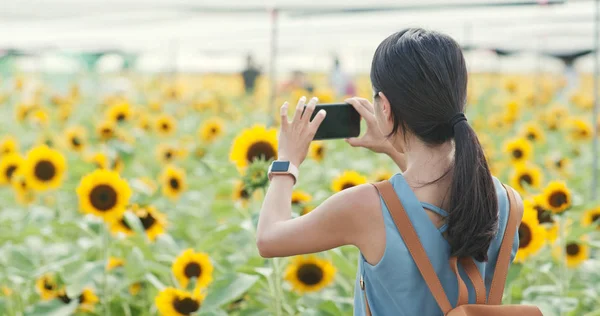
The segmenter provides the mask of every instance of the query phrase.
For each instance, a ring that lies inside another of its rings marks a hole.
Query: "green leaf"
[[[356,265],[352,263],[349,259],[345,257],[340,248],[330,250],[329,252],[331,255],[333,263],[338,270],[345,278],[354,279],[356,276]]]
[[[66,306],[61,300],[53,300],[46,302],[42,302],[36,305],[31,309],[25,312],[25,316],[59,316],[72,315],[76,310],[79,304],[78,300],[74,300]]]
[[[133,280],[141,278],[145,274],[146,270],[146,263],[144,259],[144,256],[142,252],[138,247],[134,247],[131,251],[126,258],[125,270],[125,274],[128,279],[133,279]]]
[[[124,217],[127,223],[132,229],[135,233],[141,236],[145,236],[145,232],[141,222],[139,218],[132,213],[128,211],[124,213]]]
[[[228,275],[214,283],[211,287],[208,295],[203,303],[203,308],[209,310],[215,309],[234,300],[244,294],[249,289],[259,280],[259,276],[244,274],[236,274],[234,275]]]
[[[328,315],[335,316],[344,314],[339,310],[339,309],[335,303],[331,301],[327,301],[322,303],[318,306],[319,313],[320,311],[319,315]]]
[[[8,253],[8,259],[9,265],[18,269],[22,271],[31,271],[35,269],[35,266],[30,258],[30,256],[24,253],[26,249],[19,247],[14,247],[13,245]]]
[[[199,315],[206,316],[225,316],[229,315],[224,311],[220,309],[212,310],[207,310],[201,309],[199,313]]]
[[[510,268],[507,275],[506,284],[509,284],[514,280],[519,277],[520,274],[523,267],[523,265],[521,264],[512,264]]]
[[[77,271],[73,273],[70,271],[65,271],[63,275],[67,284],[66,290],[69,297],[76,297],[81,294],[82,290],[87,286],[93,283],[94,276],[105,274],[105,261],[97,261],[95,262],[90,262],[86,263]]]

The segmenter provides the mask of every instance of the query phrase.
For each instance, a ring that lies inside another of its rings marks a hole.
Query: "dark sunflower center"
[[[600,222],[597,221],[600,219],[600,214],[595,214],[591,217],[592,223],[598,223],[600,226]]]
[[[55,285],[54,284],[50,282],[46,279],[43,284],[44,289],[49,290],[53,290],[55,289]]]
[[[72,145],[75,147],[80,147],[81,145],[81,143],[78,137],[73,137],[71,140]]]
[[[214,135],[215,134],[217,134],[218,130],[216,127],[211,127],[210,132],[210,133]]]
[[[103,128],[101,131],[101,132],[104,136],[108,136],[112,135],[113,131],[111,128]]]
[[[198,263],[194,262],[190,262],[185,266],[184,273],[186,277],[191,278],[195,277],[197,278],[201,276],[202,270],[201,266]]]
[[[168,123],[162,123],[161,125],[161,129],[165,131],[167,131],[171,128],[170,127]]]
[[[173,308],[178,312],[184,315],[188,315],[192,313],[197,311],[200,307],[200,306],[199,302],[191,298],[187,297],[183,299],[175,298],[172,303],[173,304]]]
[[[173,153],[169,150],[170,151],[165,152],[165,157],[168,161],[169,160],[173,157]]]
[[[527,138],[532,141],[535,141],[537,139],[537,135],[535,133],[531,132],[527,134]]]
[[[555,162],[555,166],[558,168],[562,168],[563,164],[563,159],[560,159]]]
[[[529,185],[531,185],[533,181],[532,176],[528,174],[524,174],[520,176],[519,181],[519,182],[521,186],[525,183]]]
[[[144,215],[144,216],[139,217],[140,220],[145,230],[147,230],[153,226],[156,222],[156,220],[152,215],[151,213],[147,212]]]
[[[519,248],[526,248],[532,240],[532,236],[530,227],[526,224],[525,223],[521,223],[518,230],[519,238]]]
[[[512,151],[512,154],[515,159],[519,159],[523,157],[523,151],[520,149],[516,149]]]
[[[175,178],[171,178],[169,181],[169,185],[171,188],[176,190],[180,188],[180,184],[179,180]]]
[[[121,122],[125,120],[126,119],[126,115],[123,113],[119,113],[116,118],[117,118],[117,121]]]
[[[240,193],[240,197],[243,199],[249,199],[250,195],[248,191],[244,188],[245,189],[242,189]]]
[[[63,303],[68,304],[71,302],[71,298],[69,298],[66,294],[66,293],[59,295],[58,297]]]
[[[558,208],[567,203],[567,197],[565,193],[560,191],[558,191],[552,193],[549,198],[549,202],[551,206],[556,207]]]
[[[342,190],[344,190],[355,186],[355,184],[353,183],[346,182],[348,183],[344,183],[342,186]]]
[[[117,193],[113,187],[105,184],[101,184],[93,188],[89,195],[90,201],[93,207],[101,211],[107,211],[111,209],[116,205],[117,201]]]
[[[318,147],[316,150],[316,154],[319,158],[320,157],[322,156],[324,151],[323,148],[324,147]]]
[[[17,166],[13,165],[11,165],[7,167],[5,171],[6,178],[11,179],[13,175],[17,168]]]
[[[247,156],[246,157],[248,162],[251,162],[257,159],[261,158],[268,161],[276,156],[275,150],[271,144],[264,141],[260,141],[255,143],[250,146],[247,152]]]
[[[588,136],[588,131],[584,129],[580,129],[579,134],[580,132],[580,135],[584,137]]]
[[[566,247],[566,253],[570,256],[576,256],[580,251],[580,247],[578,244],[574,243],[568,243]]]
[[[300,200],[297,198],[293,198],[291,202],[292,202],[293,205],[297,205],[300,204]]]
[[[554,220],[552,216],[551,212],[548,211],[538,206],[535,207],[535,208],[537,212],[537,217],[540,224],[549,223],[554,223]]]
[[[41,160],[35,165],[34,172],[36,178],[42,181],[47,181],[51,180],[55,177],[56,173],[56,169],[53,163],[49,161],[45,160]]]
[[[308,263],[310,264],[304,264],[298,268],[297,273],[297,277],[299,281],[307,285],[315,285],[321,282],[323,278],[324,274],[322,269],[316,264]]]

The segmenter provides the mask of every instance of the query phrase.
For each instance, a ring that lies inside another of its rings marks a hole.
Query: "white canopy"
[[[594,1],[522,0],[427,0],[413,1],[391,0],[331,0],[309,1],[285,0],[260,1],[256,0],[205,0],[199,1],[159,0],[3,0],[0,9],[0,49],[16,49],[44,53],[40,56],[21,59],[23,67],[43,67],[50,70],[77,66],[56,54],[72,52],[114,50],[134,53],[139,56],[137,66],[144,70],[166,70],[175,68],[188,71],[237,71],[243,67],[245,55],[251,52],[262,66],[267,67],[273,14],[273,9],[277,9],[278,41],[278,68],[284,72],[292,69],[325,70],[330,68],[332,56],[338,55],[347,69],[354,72],[368,71],[369,61],[376,47],[386,36],[405,27],[418,26],[437,30],[450,34],[463,45],[481,48],[494,48],[521,52],[515,56],[505,59],[499,64],[494,54],[483,51],[468,53],[469,66],[475,70],[507,70],[532,71],[538,68],[559,71],[563,64],[554,58],[539,59],[537,52],[565,53],[594,48]],[[576,64],[580,71],[591,71],[591,56]],[[101,66],[111,69],[113,61],[102,61]]]

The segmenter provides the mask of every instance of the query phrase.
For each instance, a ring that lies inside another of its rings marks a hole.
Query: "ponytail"
[[[481,146],[474,131],[466,121],[461,121],[453,125],[454,134],[455,154],[453,176],[451,187],[451,196],[448,222],[447,239],[451,247],[451,255],[459,257],[472,257],[478,261],[487,261],[487,251],[496,233],[498,220],[498,204],[493,180]]]

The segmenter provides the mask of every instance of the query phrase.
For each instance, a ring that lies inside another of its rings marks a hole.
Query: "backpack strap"
[[[446,314],[452,309],[451,305],[439,279],[429,259],[410,220],[391,183],[387,180],[373,184],[382,197],[388,209],[407,248],[433,296],[443,313]],[[459,275],[458,279],[461,280]]]
[[[475,304],[485,304],[486,300],[486,289],[485,284],[481,275],[472,257],[465,257],[460,259],[461,264],[465,270],[475,290],[476,300]]]
[[[510,263],[510,259],[512,251],[513,239],[517,230],[517,226],[520,220],[517,214],[517,209],[522,206],[518,205],[515,196],[514,190],[510,187],[503,185],[507,193],[509,204],[509,211],[507,223],[499,252],[488,298],[487,305],[500,305],[502,300],[503,293]]]

